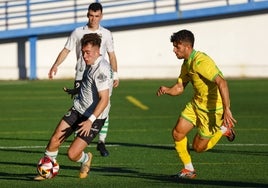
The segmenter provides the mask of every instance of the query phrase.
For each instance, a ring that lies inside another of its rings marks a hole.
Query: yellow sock
[[[222,136],[222,131],[220,130],[215,133],[215,134],[210,140],[207,145],[207,148],[204,150],[206,151],[214,147],[218,141],[219,141]]]
[[[191,157],[189,153],[188,154],[187,145],[187,137],[185,137],[185,138],[178,142],[179,141],[175,141],[175,148],[181,160],[184,165],[191,163]]]

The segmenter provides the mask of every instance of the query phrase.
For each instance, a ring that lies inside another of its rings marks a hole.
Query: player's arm
[[[97,117],[104,111],[107,106],[109,102],[109,89],[106,89],[98,92],[99,96],[99,101],[93,113],[95,117]]]
[[[170,87],[165,86],[161,86],[158,90],[157,92],[157,96],[160,96],[166,94],[173,96],[179,95],[183,93],[184,89],[184,88],[187,84],[188,83],[183,83],[180,81],[177,82],[177,83]]]
[[[80,88],[82,83],[82,80],[75,80],[74,82],[74,86],[71,90],[71,88],[68,88],[64,87],[63,89],[67,94],[71,95],[71,99],[73,99],[75,95],[76,95],[80,92]]]
[[[104,89],[106,90],[99,91],[99,101],[93,113],[89,118],[88,120],[84,121],[78,125],[82,127],[78,130],[79,133],[80,131],[82,135],[88,136],[92,125],[93,123],[100,114],[104,111],[107,106],[109,102],[109,89]]]
[[[114,74],[114,78],[113,87],[118,87],[119,83],[118,71],[117,66],[117,59],[114,51],[112,52],[108,52],[109,60],[110,63]]]
[[[230,103],[229,90],[228,85],[225,79],[218,75],[215,79],[215,83],[216,83],[218,87],[222,98],[224,114],[223,115],[223,124],[228,127],[233,127],[234,125],[237,121],[233,118],[230,108]]]
[[[66,49],[68,48],[63,48],[60,53],[59,53],[57,58],[53,65],[52,66],[48,74],[49,79],[53,79],[53,76],[56,75],[58,66],[65,60],[68,55],[70,51],[71,50]]]

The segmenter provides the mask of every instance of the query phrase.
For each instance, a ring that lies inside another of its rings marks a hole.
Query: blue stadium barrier
[[[53,34],[69,33],[75,28],[85,24],[87,20],[86,15],[89,2],[85,1],[71,0],[66,1],[62,0],[5,0],[0,2],[0,43],[9,40],[17,41],[21,38],[26,38],[30,43],[30,79],[36,79],[36,42],[40,36],[46,36]],[[244,13],[268,10],[268,0],[246,0],[241,3],[241,1],[233,0],[152,0],[109,0],[101,1],[95,1],[100,2],[104,8],[104,18],[101,24],[108,28],[142,25],[180,20],[202,18],[225,15],[240,13]]]
[[[162,22],[180,20],[199,18],[205,17],[244,12],[267,10],[268,8],[268,0],[248,0],[243,3],[235,4],[230,2],[237,2],[237,0],[193,0],[189,2],[177,0],[132,0],[130,1],[122,0],[98,1],[103,4],[105,16],[102,25],[109,28]],[[12,39],[20,37],[24,37],[63,33],[70,32],[76,27],[82,25],[87,21],[85,18],[88,6],[88,3],[80,3],[83,1],[71,0],[66,1],[60,0],[5,0],[0,3],[0,12],[4,13],[0,15],[0,39]]]

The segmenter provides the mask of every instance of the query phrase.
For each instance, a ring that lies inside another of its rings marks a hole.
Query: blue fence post
[[[30,80],[37,79],[36,71],[37,67],[36,62],[36,48],[37,36],[32,36],[29,38],[30,46],[30,73],[29,78]]]
[[[31,26],[31,22],[30,17],[31,19],[30,5],[30,0],[27,0],[26,6],[26,10],[27,14],[26,13],[27,19],[27,27],[30,28]]]
[[[154,4],[153,8],[154,10],[154,14],[157,14],[157,2],[156,1],[158,0],[154,0]]]
[[[178,13],[179,11],[179,0],[175,0],[175,8]]]
[[[78,22],[77,19],[78,18],[77,13],[77,0],[74,0],[74,12],[73,10],[74,14],[74,22],[77,23]]]
[[[9,23],[8,16],[8,2],[5,2],[5,30],[8,30],[8,21]]]

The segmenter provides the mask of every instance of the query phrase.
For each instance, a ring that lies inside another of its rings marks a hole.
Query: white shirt
[[[83,116],[89,117],[94,111],[99,101],[99,97],[98,92],[104,90],[109,89],[109,96],[113,95],[112,94],[113,84],[113,72],[110,65],[107,60],[105,60],[101,55],[94,63],[94,64],[90,66],[86,66],[86,68],[84,72],[82,81],[81,85],[81,89],[79,94],[74,100],[74,107],[79,113],[85,115]],[[107,118],[109,113],[110,107],[110,100],[109,98],[109,103],[105,109],[98,118],[98,119],[102,119]]]
[[[114,44],[112,34],[109,30],[105,28],[100,25],[99,26],[98,30],[94,31],[90,30],[86,24],[85,26],[76,28],[71,34],[67,40],[65,46],[65,48],[71,51],[75,48],[76,52],[77,63],[76,64],[76,71],[75,80],[82,80],[83,73],[85,69],[86,65],[83,59],[81,49],[81,40],[84,35],[90,33],[96,33],[100,35],[102,40],[101,43],[100,52],[102,55],[102,57],[107,59],[107,52],[113,52],[114,50]]]

